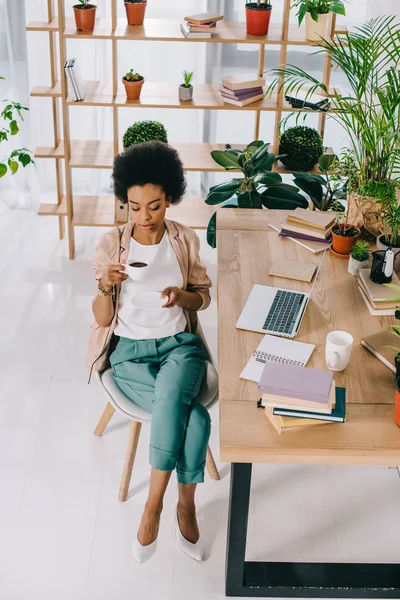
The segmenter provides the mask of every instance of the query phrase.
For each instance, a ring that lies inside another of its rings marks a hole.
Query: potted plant
[[[399,258],[400,248],[400,205],[398,200],[395,198],[388,201],[380,201],[378,210],[376,212],[383,229],[383,233],[377,237],[376,243],[377,245],[377,249],[386,251],[389,246],[392,248],[395,260],[394,265],[396,271],[400,269],[400,262]]]
[[[320,41],[321,39],[326,37],[329,16],[331,12],[338,14],[345,15],[345,8],[343,2],[340,0],[295,0],[292,6],[299,9],[297,13],[299,27],[306,16],[306,38],[311,41]]]
[[[5,105],[0,114],[0,142],[9,142],[9,138],[18,134],[19,130],[18,119],[23,120],[22,111],[28,111],[29,109],[18,102],[10,101],[5,101]],[[12,150],[8,156],[0,159],[0,178],[6,175],[8,171],[13,175],[18,171],[20,165],[25,168],[29,164],[35,164],[30,151],[26,148]],[[5,77],[0,77],[0,80],[5,80]]]
[[[400,183],[400,178],[398,166],[400,154],[400,45],[397,41],[400,35],[400,24],[394,16],[381,16],[329,40],[316,42],[316,54],[328,52],[333,64],[343,72],[347,80],[344,86],[350,92],[341,95],[336,91],[330,94],[328,87],[309,73],[298,67],[289,64],[282,68],[271,70],[277,76],[271,83],[265,95],[270,96],[277,90],[285,89],[293,95],[307,88],[305,99],[310,98],[315,92],[330,96],[330,111],[327,115],[345,129],[354,161],[355,169],[359,174],[351,193],[358,194],[358,200],[352,198],[352,207],[360,213],[361,217],[359,221],[354,220],[355,225],[361,225],[366,211],[371,211],[370,199],[364,207],[362,201],[383,188],[381,184],[385,182]]]
[[[304,172],[293,172],[295,185],[308,195],[316,209],[322,211],[327,211],[344,212],[344,206],[340,201],[346,199],[346,190],[347,182],[343,180],[335,174],[334,169],[339,160],[337,156],[333,154],[324,154],[318,159],[318,164],[321,174],[315,174]]]
[[[360,229],[354,225],[350,224],[348,216],[348,211],[345,213],[337,213],[336,222],[332,230],[332,240],[331,253],[338,258],[348,259],[351,250],[360,235]]]
[[[82,31],[92,31],[94,30],[97,6],[93,4],[89,3],[89,0],[79,0],[80,4],[77,4],[73,6],[77,30]]]
[[[143,121],[139,121],[128,127],[123,137],[123,147],[126,149],[133,145],[145,142],[158,140],[166,143],[168,142],[166,129],[160,122],[154,121],[147,120]]]
[[[194,71],[191,72],[185,71],[183,73],[184,82],[179,86],[179,100],[185,101],[187,100],[191,100],[193,96],[193,87],[191,84],[194,75]]]
[[[144,77],[132,69],[127,73],[125,74],[122,80],[125,87],[127,98],[131,100],[135,100],[139,99],[144,81]]]
[[[348,266],[348,272],[354,276],[358,276],[361,269],[368,268],[369,264],[370,252],[369,246],[367,242],[362,240],[358,240],[352,248],[350,252],[350,256]]]
[[[400,375],[400,347],[394,346],[386,346],[396,351],[397,353],[395,356],[396,380]],[[384,284],[385,286],[390,288],[400,293],[400,286],[391,283],[389,284]],[[392,330],[393,334],[400,337],[400,328],[396,326],[392,326]],[[400,307],[397,307],[395,311],[395,318],[400,321]],[[392,299],[393,302],[400,301],[400,297],[396,297]]]
[[[298,207],[308,208],[308,201],[300,194],[297,187],[282,182],[282,178],[279,173],[271,171],[273,165],[280,157],[273,154],[268,151],[270,144],[259,140],[251,142],[244,150],[231,148],[224,150],[216,150],[211,152],[212,158],[227,171],[239,171],[242,176],[211,187],[205,200],[206,204],[214,206],[220,204],[224,207],[253,208],[283,209],[292,210]],[[207,241],[211,247],[216,248],[216,213],[214,213],[209,222],[207,232]]]
[[[321,136],[315,129],[305,126],[298,126],[292,127],[283,132],[280,138],[279,154],[284,155],[281,160],[286,169],[293,171],[308,171],[313,169],[324,150]]]
[[[147,5],[147,0],[124,0],[127,18],[129,25],[142,25],[144,21],[145,13]]]
[[[271,14],[272,6],[268,0],[255,0],[257,1],[246,0],[246,28],[247,34],[254,35],[265,35],[268,33]]]

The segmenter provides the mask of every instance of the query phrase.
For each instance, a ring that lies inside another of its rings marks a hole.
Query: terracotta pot
[[[400,378],[399,376],[396,380],[396,392],[395,413],[395,420],[396,424],[400,427]]]
[[[396,248],[392,247],[393,252],[394,256],[394,271],[396,272],[400,271],[400,248]],[[385,237],[384,235],[380,235],[376,240],[376,245],[378,250],[382,250],[385,251],[388,249],[388,245],[385,241]]]
[[[132,100],[136,100],[140,98],[141,90],[144,82],[144,78],[138,81],[128,81],[123,78],[122,80],[125,87],[126,94],[128,99]]]
[[[359,236],[360,232],[359,228],[352,228],[357,230],[357,234],[353,236],[343,236],[335,232],[335,227],[332,231],[332,249],[334,254],[339,256],[343,258],[347,258],[349,256],[351,248],[357,240]],[[341,230],[344,226],[339,226]]]
[[[82,5],[74,5],[74,10],[76,25],[77,30],[82,31],[93,31],[95,26],[96,11],[97,7],[94,5],[89,4],[86,8],[83,8]]]
[[[192,99],[193,95],[193,86],[185,87],[182,83],[179,87],[179,100],[183,101],[187,101]]]
[[[307,40],[314,41],[321,41],[321,37],[326,39],[327,35],[327,28],[329,17],[329,13],[325,14],[319,14],[317,22],[312,19],[310,13],[306,13],[306,36]]]
[[[257,2],[253,2],[246,5],[246,28],[247,34],[256,35],[265,35],[268,33],[271,14],[272,6],[263,4],[257,7]]]
[[[147,5],[147,1],[136,3],[125,2],[125,6],[128,23],[130,25],[142,25],[144,21],[145,13]]]

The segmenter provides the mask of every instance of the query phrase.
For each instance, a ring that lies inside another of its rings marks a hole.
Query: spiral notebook
[[[316,345],[294,341],[284,338],[269,335],[265,335],[258,347],[254,352],[252,356],[240,375],[240,378],[252,381],[259,383],[266,363],[268,362],[277,363],[294,366],[305,366],[307,363]]]

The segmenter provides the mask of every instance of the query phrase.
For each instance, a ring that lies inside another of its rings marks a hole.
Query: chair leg
[[[209,475],[211,479],[216,480],[220,480],[220,476],[217,468],[211,451],[210,446],[208,446],[207,450],[206,463],[206,467]]]
[[[126,451],[125,460],[121,481],[119,492],[119,501],[124,502],[127,498],[131,477],[132,471],[142,424],[136,421],[132,421],[132,422],[129,434],[128,443]]]
[[[101,436],[114,413],[115,412],[115,408],[109,403],[107,403],[107,405],[104,410],[95,430],[94,433],[97,436]]]

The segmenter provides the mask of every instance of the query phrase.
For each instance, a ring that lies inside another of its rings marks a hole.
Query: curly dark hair
[[[151,141],[132,146],[115,158],[112,176],[114,184],[114,193],[121,202],[128,203],[127,190],[134,186],[142,186],[149,184],[160,186],[165,193],[167,198],[170,197],[172,205],[180,203],[186,188],[186,183],[182,163],[176,150],[166,143],[159,141]]]

